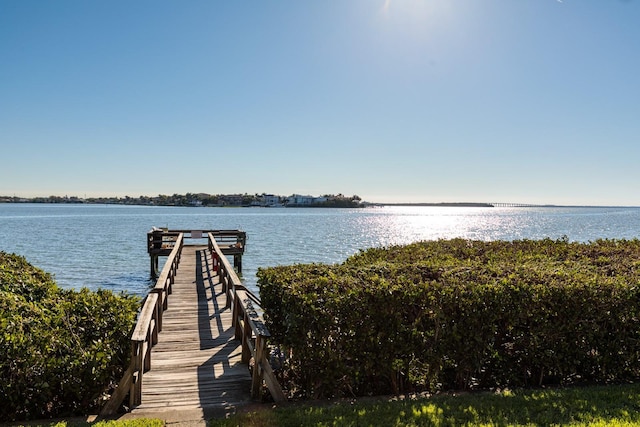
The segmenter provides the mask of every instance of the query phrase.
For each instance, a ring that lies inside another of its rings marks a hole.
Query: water
[[[53,274],[59,286],[70,288],[102,288],[145,295],[149,287],[149,259],[146,249],[146,234],[153,226],[177,229],[241,229],[247,232],[248,240],[243,262],[243,280],[248,287],[257,292],[255,273],[258,267],[302,263],[338,263],[361,249],[435,239],[459,237],[479,240],[561,238],[585,242],[603,238],[631,239],[640,237],[640,208],[473,208],[451,207],[391,207],[360,209],[260,208],[196,208],[96,205],[0,204],[0,251],[24,255],[29,262]]]

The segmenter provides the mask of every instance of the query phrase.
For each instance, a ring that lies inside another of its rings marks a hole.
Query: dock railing
[[[151,349],[158,341],[158,335],[162,328],[162,318],[164,310],[168,308],[168,300],[178,267],[184,242],[184,233],[178,233],[172,250],[154,286],[144,300],[135,327],[131,336],[131,355],[130,366],[125,372],[114,393],[101,411],[101,415],[110,415],[116,412],[128,393],[130,407],[140,405],[142,394],[143,374],[151,368]]]
[[[249,364],[252,357],[254,361],[252,376],[252,385],[251,394],[253,398],[259,398],[264,383],[266,385],[274,401],[279,402],[286,401],[286,397],[274,373],[269,361],[268,341],[270,334],[256,308],[260,306],[260,299],[247,289],[242,284],[235,271],[219,246],[213,233],[208,233],[208,244],[212,257],[214,271],[218,272],[226,296],[227,306],[232,309],[233,316],[232,320],[236,339],[240,340],[242,345],[242,362]]]
[[[233,255],[234,266],[240,273],[242,270],[242,256],[244,252],[247,237],[245,232],[241,230],[173,230],[154,228],[147,233],[147,250],[150,256],[150,270],[152,278],[156,279],[158,277],[159,257],[169,255],[176,243],[179,235],[182,234],[184,239],[207,239],[210,232],[214,235],[217,242],[222,251],[226,255]]]
[[[233,309],[233,325],[235,329],[235,337],[242,342],[242,362],[248,364],[253,356],[254,362],[251,396],[259,399],[263,382],[276,402],[286,401],[286,398],[269,362],[269,355],[267,341],[270,335],[256,309],[260,304],[259,298],[245,288],[226,256],[227,250],[221,248],[218,242],[222,239],[223,245],[228,245],[232,239],[238,239],[238,232],[218,231],[209,232],[201,236],[208,239],[208,247],[212,255],[212,263],[227,296],[227,305]],[[101,416],[114,415],[128,394],[130,408],[141,405],[143,379],[144,373],[151,369],[151,349],[158,341],[158,335],[161,331],[163,313],[168,307],[168,301],[179,265],[185,238],[185,231],[171,232],[172,249],[154,286],[144,300],[131,338],[131,361],[115,391],[101,411]],[[201,238],[196,232],[187,232],[190,238]],[[242,235],[241,240],[243,250],[246,236]]]

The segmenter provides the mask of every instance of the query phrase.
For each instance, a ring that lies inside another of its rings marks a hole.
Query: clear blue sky
[[[640,205],[640,0],[291,0],[255,1],[99,0],[0,0],[0,196],[125,196],[196,193],[359,194],[364,200],[430,202],[457,201],[616,205]]]

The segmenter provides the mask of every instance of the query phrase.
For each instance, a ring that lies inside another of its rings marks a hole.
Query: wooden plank
[[[261,363],[260,365],[264,372],[264,380],[268,387],[273,398],[275,402],[281,403],[286,401],[287,399],[279,383],[276,378],[274,371],[269,363]]]
[[[130,387],[133,380],[133,366],[129,366],[129,368],[125,372],[115,391],[107,403],[102,409],[100,413],[101,416],[110,416],[116,413],[124,400],[126,396],[130,391]]]

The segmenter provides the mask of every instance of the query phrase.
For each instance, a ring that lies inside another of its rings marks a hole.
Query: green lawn
[[[545,390],[521,390],[496,393],[473,393],[457,395],[442,395],[428,398],[393,400],[373,398],[350,402],[296,403],[273,409],[266,403],[260,411],[239,414],[228,419],[211,419],[208,427],[246,426],[250,427],[327,426],[519,426],[546,426],[561,425],[584,426],[640,426],[640,384],[623,385]],[[95,423],[49,423],[49,427],[163,427],[161,420],[137,419],[125,421],[103,421]]]
[[[125,420],[121,421],[115,420],[101,421],[93,422],[93,423],[81,421],[59,421],[46,424],[40,424],[28,421],[23,425],[31,427],[38,427],[42,426],[51,427],[164,427],[164,421],[157,419],[133,419],[131,420]],[[20,426],[20,424],[10,424],[16,426]]]
[[[444,395],[426,398],[393,401],[385,400],[316,404],[297,404],[238,415],[225,420],[212,420],[208,427],[249,426],[461,426],[539,426],[560,425],[589,426],[640,426],[640,384],[628,385],[563,389],[506,391],[499,393],[483,393],[463,394],[458,396]]]

